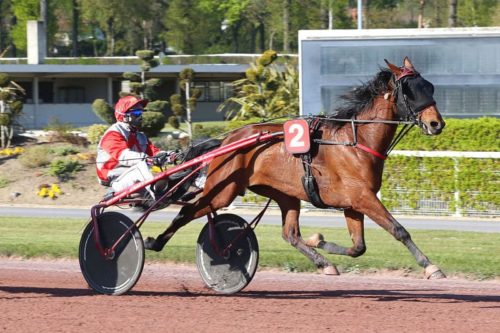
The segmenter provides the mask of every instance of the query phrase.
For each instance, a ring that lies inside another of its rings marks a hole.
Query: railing
[[[384,186],[382,191],[385,196],[379,192],[379,196],[393,214],[416,215],[481,217],[496,218],[500,217],[500,207],[498,203],[500,196],[500,168],[496,167],[493,171],[481,176],[487,177],[483,180],[495,185],[490,187],[490,190],[482,188],[470,188],[464,191],[460,189],[464,187],[460,182],[467,182],[463,175],[465,171],[471,172],[470,170],[462,170],[468,166],[463,163],[463,159],[491,159],[494,166],[500,163],[500,152],[466,152],[444,151],[393,151],[390,156],[398,156],[413,157],[421,159],[434,158],[452,159],[452,163],[447,163],[443,168],[450,167],[446,174],[441,170],[427,170],[422,172],[432,173],[440,177],[440,181],[446,184],[446,189],[439,189],[437,184],[419,184],[414,187],[408,186],[404,175],[409,174],[407,165],[397,165],[403,177],[399,183],[390,187]],[[244,208],[255,208],[260,206],[265,200],[253,194],[247,194],[243,199],[239,198],[234,202],[234,206]],[[305,201],[301,206],[308,210],[320,210]],[[390,157],[383,172],[387,173],[391,168]],[[480,168],[472,172],[484,172]],[[273,202],[271,208],[278,208]],[[423,189],[423,187],[430,187],[430,189]]]
[[[489,217],[500,217],[500,207],[497,202],[500,197],[500,171],[497,167],[487,171],[478,166],[476,170],[465,170],[471,166],[463,162],[467,160],[491,160],[494,166],[500,162],[500,152],[468,152],[446,151],[393,151],[390,155],[412,157],[423,159],[429,158],[433,159],[440,158],[452,161],[451,167],[446,174],[439,170],[428,170],[428,172],[443,176],[440,181],[448,183],[447,189],[434,189],[436,184],[431,184],[431,189],[414,188],[410,189],[401,184],[401,188],[395,187],[391,189],[386,189],[386,194],[389,190],[396,194],[400,205],[393,205],[390,210],[396,214],[425,215],[462,216]],[[467,178],[467,174],[480,173],[484,183],[494,184],[488,188],[481,188],[481,186],[474,186]],[[384,196],[380,195],[383,202]],[[406,166],[398,166],[402,169]],[[410,203],[409,198],[413,198]]]

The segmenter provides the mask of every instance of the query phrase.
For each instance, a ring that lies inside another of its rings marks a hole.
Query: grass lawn
[[[412,230],[411,234],[416,243],[430,259],[449,275],[459,275],[477,279],[500,278],[500,234],[447,231],[432,231]],[[80,219],[69,218],[63,219],[39,218],[0,217],[0,256],[11,256],[29,258],[37,257],[50,258],[77,258],[80,235],[87,221]],[[327,255],[332,262],[338,265],[339,271],[370,272],[384,269],[393,270],[403,270],[420,274],[424,271],[417,265],[407,249],[382,229],[366,229],[367,252],[359,258],[355,258]],[[280,226],[259,225],[256,229],[260,252],[259,267],[278,268],[290,271],[315,271],[315,267],[300,253],[282,240]],[[146,252],[146,261],[194,263],[196,240],[202,227],[202,223],[192,223],[181,229],[161,253]],[[303,235],[309,235],[315,232],[322,232],[326,239],[344,245],[351,244],[346,228],[319,228],[303,227],[302,231]],[[155,236],[167,226],[163,223],[146,222],[141,229],[142,236]]]

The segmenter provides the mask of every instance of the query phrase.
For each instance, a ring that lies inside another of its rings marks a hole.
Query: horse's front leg
[[[366,247],[364,237],[364,215],[351,209],[344,210],[344,215],[346,219],[348,229],[353,245],[352,247],[344,247],[332,242],[328,242],[324,240],[323,235],[317,233],[313,235],[307,240],[306,244],[311,247],[316,247],[322,249],[331,254],[344,255],[352,257],[358,257],[365,253]]]
[[[318,269],[322,270],[323,274],[330,275],[339,275],[337,268],[332,264],[322,255],[306,244],[302,238],[300,232],[299,223],[300,201],[295,198],[291,198],[284,201],[278,202],[282,213],[282,218],[283,224],[282,235],[283,239],[289,243],[314,263]]]
[[[375,193],[367,192],[358,199],[353,207],[355,209],[366,215],[401,242],[405,245],[415,258],[418,264],[425,269],[425,277],[429,279],[437,279],[446,277],[444,273],[435,265],[433,265],[426,255],[416,246],[407,230],[391,215],[376,196]]]

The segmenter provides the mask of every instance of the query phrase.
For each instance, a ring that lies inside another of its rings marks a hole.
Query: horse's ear
[[[399,67],[395,65],[390,63],[387,59],[384,59],[384,60],[388,66],[391,72],[397,77],[402,73],[402,71]]]
[[[415,71],[415,69],[413,65],[408,57],[405,57],[403,63],[405,68],[412,70],[410,71]]]

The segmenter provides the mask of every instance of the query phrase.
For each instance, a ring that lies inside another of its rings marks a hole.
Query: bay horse
[[[273,200],[279,205],[282,217],[282,237],[314,263],[325,274],[338,275],[336,267],[314,248],[320,248],[328,253],[358,257],[366,251],[364,236],[364,216],[367,216],[405,245],[425,272],[426,278],[445,278],[443,272],[429,260],[415,244],[406,230],[387,210],[377,196],[381,186],[384,159],[394,143],[398,125],[404,122],[418,125],[426,135],[439,135],[445,125],[433,99],[434,87],[417,72],[410,60],[406,57],[403,61],[403,66],[399,67],[386,61],[388,68],[383,69],[372,79],[343,96],[344,106],[338,109],[334,117],[314,117],[315,128],[312,137],[311,157],[309,162],[287,152],[282,138],[226,154],[215,158],[209,165],[204,191],[196,201],[183,207],[165,231],[155,238],[149,237],[144,241],[146,249],[160,251],[179,228],[193,220],[227,206],[239,195],[243,195],[246,189]],[[307,240],[302,239],[299,224],[300,202],[311,200],[301,181],[305,163],[309,166],[316,183],[316,195],[325,206],[342,209],[353,244],[351,247],[344,247],[324,240],[318,233]],[[234,131],[223,140],[222,146],[257,133],[283,131],[283,124],[254,124]]]

